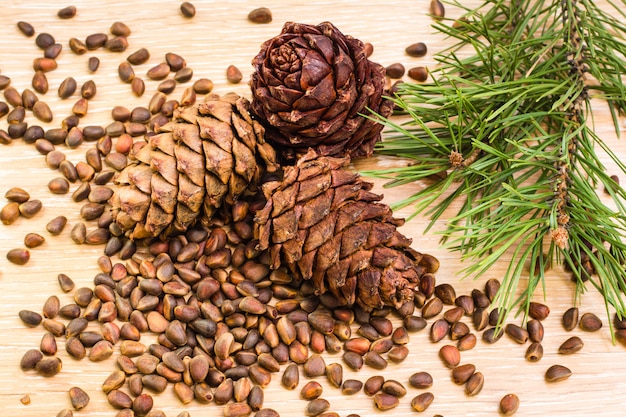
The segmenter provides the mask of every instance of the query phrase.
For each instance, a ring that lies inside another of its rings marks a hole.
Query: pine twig
[[[478,9],[466,9],[463,18],[453,23],[444,21],[434,24],[440,31],[457,40],[457,44],[437,55],[440,66],[433,73],[433,81],[426,84],[401,83],[394,102],[409,121],[402,123],[382,119],[389,133],[376,152],[404,157],[412,161],[407,167],[382,171],[368,171],[363,174],[391,179],[389,186],[430,178],[429,186],[396,205],[416,204],[416,212],[430,215],[432,225],[459,200],[457,212],[448,221],[442,239],[447,247],[461,252],[465,259],[474,261],[463,272],[477,277],[487,271],[505,253],[513,254],[499,296],[501,307],[510,312],[516,304],[527,313],[529,301],[551,265],[560,263],[571,269],[576,285],[576,302],[588,281],[603,294],[607,307],[613,306],[621,317],[626,311],[623,293],[626,289],[626,195],[607,174],[595,150],[600,148],[626,174],[626,166],[595,133],[591,113],[591,98],[600,98],[608,102],[619,135],[618,118],[626,113],[626,96],[622,73],[626,74],[626,26],[612,15],[624,17],[625,0],[608,4],[616,9],[609,12],[600,9],[590,0],[488,0]],[[601,186],[607,189],[616,208],[612,210],[602,202],[595,189]],[[523,276],[528,276],[528,284],[519,298],[512,296]],[[474,54],[462,59],[459,53],[473,47]]]

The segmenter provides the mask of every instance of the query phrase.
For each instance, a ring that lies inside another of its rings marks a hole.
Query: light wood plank
[[[166,52],[180,53],[194,71],[194,79],[205,77],[212,79],[217,93],[233,91],[249,97],[247,84],[229,85],[225,78],[225,68],[231,64],[238,65],[247,81],[252,69],[250,63],[263,41],[277,34],[285,20],[312,23],[330,20],[345,33],[375,44],[374,60],[386,65],[399,61],[408,68],[418,65],[434,65],[433,54],[446,44],[445,39],[431,28],[427,1],[272,1],[194,1],[198,12],[194,19],[184,19],[178,10],[179,1],[77,0],[78,16],[66,21],[56,18],[56,11],[68,3],[55,0],[3,0],[0,13],[0,72],[12,78],[12,85],[21,91],[30,88],[33,58],[42,54],[33,43],[18,32],[15,25],[20,19],[32,23],[38,32],[51,32],[65,48],[58,60],[59,68],[48,75],[51,90],[45,97],[56,117],[48,127],[56,127],[69,112],[76,98],[59,100],[55,90],[65,77],[74,76],[80,84],[92,78],[98,85],[98,94],[90,103],[89,113],[81,125],[110,123],[109,111],[114,105],[145,106],[158,83],[147,80],[146,94],[140,98],[133,97],[128,86],[117,79],[117,66],[126,55],[142,46],[150,49],[151,61],[135,69],[142,77],[149,67],[162,61]],[[2,415],[51,416],[70,405],[67,392],[71,386],[81,386],[93,399],[87,408],[76,415],[115,416],[99,386],[115,366],[113,358],[102,363],[71,360],[59,339],[64,371],[49,380],[19,369],[20,358],[27,349],[38,347],[43,330],[25,328],[16,315],[21,308],[39,311],[47,296],[57,294],[65,304],[72,299],[58,288],[56,275],[66,273],[80,286],[91,287],[101,247],[76,246],[69,238],[70,227],[79,219],[79,207],[66,196],[53,196],[47,189],[48,181],[59,174],[47,168],[43,157],[31,146],[19,141],[0,148],[0,193],[19,185],[44,203],[44,210],[33,219],[20,218],[14,225],[0,227],[0,402]],[[496,416],[499,399],[508,392],[518,393],[522,402],[518,416],[624,415],[621,395],[626,363],[624,347],[612,345],[601,297],[593,290],[584,296],[580,310],[595,312],[606,324],[600,332],[587,335],[577,329],[568,335],[559,324],[562,313],[573,304],[573,286],[566,273],[554,269],[547,280],[547,302],[553,312],[545,322],[545,356],[539,363],[529,364],[524,359],[525,346],[519,346],[506,337],[493,346],[480,342],[474,350],[462,353],[462,363],[474,363],[485,376],[485,387],[479,396],[470,398],[450,381],[450,373],[437,358],[440,345],[429,342],[427,330],[410,336],[410,355],[402,365],[391,365],[381,373],[367,368],[358,373],[346,371],[344,377],[362,379],[378,373],[407,385],[408,376],[417,371],[429,371],[436,380],[432,390],[437,398],[425,414],[452,416]],[[436,255],[443,265],[437,275],[438,282],[451,282],[460,294],[468,294],[473,287],[481,288],[486,278],[502,276],[507,264],[505,259],[487,277],[477,281],[459,279],[463,266],[457,254],[442,250],[434,233],[422,234],[428,220],[418,216],[401,229],[412,238],[416,249]],[[83,39],[93,32],[107,32],[111,24],[120,19],[132,28],[129,51],[120,55],[98,51],[76,56],[67,51],[69,37]],[[284,416],[302,416],[306,403],[299,399],[299,390],[287,391],[280,386],[278,374],[265,391],[265,405],[279,411]],[[331,409],[343,416],[352,413],[368,416],[381,414],[363,393],[348,398],[322,380]],[[155,398],[155,406],[171,416],[188,409],[192,416],[222,416],[222,407],[195,403],[183,406],[169,389]],[[9,249],[22,246],[23,236],[32,231],[46,236],[46,244],[32,251],[32,261],[21,267],[8,263],[3,256]],[[600,134],[625,156],[624,143],[617,143],[607,108],[600,105],[594,119]],[[543,381],[544,370],[556,362],[570,367],[574,374],[568,381],[549,385]],[[386,202],[395,202],[421,187],[420,183],[384,190],[382,181],[375,181],[375,190],[384,193]],[[586,343],[582,352],[565,358],[557,354],[557,347],[570,335],[580,335]],[[253,25],[246,21],[247,12],[258,6],[269,6],[275,19],[269,25]],[[59,237],[50,236],[45,230],[45,224],[60,213],[68,217],[69,225]],[[423,40],[430,50],[425,58],[410,58],[403,53],[406,45]],[[409,400],[422,391],[411,388],[399,407],[391,412],[395,416],[413,415]],[[403,163],[387,157],[356,162],[360,169]],[[102,65],[96,74],[87,74],[86,67],[89,56],[99,56]],[[68,158],[75,162],[83,158],[86,147],[67,151]],[[411,215],[410,207],[397,211],[398,218]],[[338,355],[325,355],[327,362],[342,362]],[[179,98],[187,84],[179,86],[171,97]],[[27,407],[19,402],[25,394],[33,401]],[[458,16],[460,11],[449,8],[447,16]],[[6,119],[1,119],[0,128],[6,128]]]

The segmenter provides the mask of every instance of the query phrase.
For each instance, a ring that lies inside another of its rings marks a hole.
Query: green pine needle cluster
[[[626,89],[623,82],[626,71],[626,1],[608,2],[601,8],[592,0],[487,0],[477,9],[464,8],[465,15],[457,21],[438,21],[436,28],[458,42],[436,56],[440,65],[432,73],[432,81],[424,84],[400,83],[394,101],[404,118],[382,120],[388,133],[376,152],[410,159],[408,166],[385,170],[366,171],[362,174],[390,179],[388,187],[421,180],[428,186],[395,206],[415,205],[415,213],[429,214],[433,224],[453,206],[459,209],[448,221],[442,238],[447,247],[461,252],[470,265],[463,272],[476,277],[488,271],[502,256],[512,257],[498,296],[500,305],[509,312],[516,306],[527,312],[528,303],[550,267],[558,262],[571,271],[577,284],[575,303],[588,281],[600,291],[609,305],[623,315],[626,311],[623,294],[626,288],[626,193],[607,172],[598,153],[603,152],[618,168],[620,177],[626,173],[626,146],[620,153],[610,149],[594,131],[591,103],[596,99],[607,101],[619,134],[619,117],[626,113]],[[606,205],[599,194],[608,190],[612,203]],[[516,295],[521,279],[528,283],[521,296]],[[453,6],[463,8],[460,3],[452,2]]]

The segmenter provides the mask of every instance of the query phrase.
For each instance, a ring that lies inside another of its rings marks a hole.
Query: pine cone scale
[[[297,270],[301,276],[305,279],[312,279],[313,275],[313,269],[316,253],[317,252],[312,251],[310,252],[306,252],[301,255],[300,259],[296,262]],[[314,283],[314,286],[316,289],[320,287]],[[280,263],[276,266],[276,267],[280,266]],[[323,282],[319,285],[323,286]],[[321,277],[323,280],[323,275]]]
[[[351,276],[356,276],[360,272],[367,269],[372,265],[371,261],[373,252],[372,250],[360,249],[343,258],[349,260],[348,265],[348,269],[347,273]]]
[[[188,176],[181,176],[180,179],[177,201],[187,207],[193,212],[199,212],[202,206],[204,198],[204,186],[199,186],[191,181]]]
[[[328,94],[328,91],[332,91],[334,87],[334,84],[332,75],[328,75],[321,80],[317,85],[309,89],[305,95],[294,101],[292,105],[298,108],[299,120],[294,120],[295,123],[300,123],[300,126],[306,126],[311,124],[315,124],[316,119],[315,116],[319,115],[320,117],[326,114],[328,108],[336,98],[336,94]]]
[[[204,187],[204,176],[205,162],[203,156],[186,146],[176,146],[175,149],[176,163],[177,161],[176,169],[178,172],[183,174],[192,183],[199,187]]]
[[[309,228],[307,238],[304,244],[303,250],[306,252],[311,252],[318,248],[326,241],[332,237],[336,228],[337,211],[333,211],[327,216],[316,224]]]
[[[202,149],[202,140],[200,136],[200,133],[195,125],[189,124],[178,124],[171,126],[171,135],[173,139],[176,143],[183,143],[187,147],[193,152],[197,153],[201,153]],[[184,120],[188,121],[192,118],[187,118]],[[191,120],[197,121],[197,117]]]
[[[162,134],[151,137],[149,143],[149,147],[144,147],[136,156],[137,159],[142,162],[148,164],[150,160],[151,154],[151,150],[157,150],[171,156],[175,155],[175,146],[174,135],[172,132],[162,133]]]
[[[197,122],[200,129],[200,137],[204,139],[209,139],[227,153],[231,153],[234,136],[229,124],[218,119],[215,119],[208,117],[198,118]]]
[[[377,222],[372,224],[372,227],[368,236],[366,243],[363,247],[370,248],[375,248],[386,243],[390,246],[394,247],[397,246],[388,243],[397,231],[393,225],[386,223],[381,223]]]
[[[301,229],[307,229],[320,221],[329,214],[334,192],[331,188],[322,194],[304,201],[299,199],[302,204],[302,209],[299,217],[298,226]]]
[[[283,243],[290,239],[293,239],[298,228],[298,222],[301,209],[288,211],[273,219],[274,230],[272,236],[272,243]]]
[[[255,156],[249,148],[241,142],[237,141],[233,141],[232,147],[233,155],[236,155],[235,159],[234,172],[242,176],[247,182],[251,182],[256,172],[256,163]]]
[[[381,299],[384,304],[390,304],[397,308],[399,308],[406,300],[408,296],[412,297],[413,293],[407,286],[407,282],[396,270],[390,269],[384,269],[379,284],[379,294],[385,294]]]
[[[166,180],[163,176],[157,174],[153,176],[151,183],[151,200],[155,203],[165,212],[169,214],[174,213],[176,207],[177,201],[176,199],[178,191],[176,185],[172,184]]]
[[[393,249],[386,247],[378,247],[373,251],[372,264],[375,266],[381,268],[388,268],[393,266],[394,262],[398,261],[397,253]],[[399,265],[403,270],[407,267],[404,265]]]
[[[210,118],[214,118],[224,123],[229,123],[231,120],[232,110],[232,106],[233,102],[229,100],[212,100],[212,101],[199,104],[197,109],[199,115],[204,116],[210,116]]]
[[[317,161],[308,161],[304,160],[304,162],[301,167],[297,170],[297,174],[293,180],[294,181],[302,182],[308,179],[315,178],[321,174],[330,171],[330,167],[324,164],[321,164]]]
[[[332,179],[330,173],[323,173],[323,174],[313,178],[305,180],[301,180],[298,195],[298,202],[305,201],[314,197],[328,190],[332,183]]]
[[[168,183],[173,184],[177,183],[178,172],[176,168],[177,163],[175,157],[166,154],[162,152],[154,152],[150,160],[150,164],[153,170],[159,173]]]
[[[134,188],[121,189],[119,193],[119,198],[123,201],[122,206],[122,210],[127,214],[129,218],[135,221],[139,221],[144,218],[148,210],[148,206],[151,198],[147,195]]]
[[[280,102],[281,104],[278,108],[275,109],[277,113],[286,113],[290,108],[281,103],[285,103],[291,104],[303,96],[303,92],[294,88],[299,88],[299,85],[294,87],[289,85],[293,84],[287,80],[284,84],[274,86],[270,85],[268,86],[269,94],[277,99],[276,103]]]
[[[371,231],[371,224],[360,222],[362,223],[357,223],[345,229],[341,234],[340,258],[348,257],[360,249],[359,248],[363,247],[368,240],[369,235]]]
[[[174,229],[180,232],[184,232],[190,226],[194,223],[199,215],[199,212],[195,212],[191,210],[188,206],[183,205],[179,205],[179,207],[177,208],[175,220],[173,224]]]
[[[321,122],[326,125],[327,123],[328,127],[324,127],[323,131],[328,132],[332,126],[341,126],[342,123],[338,119],[345,119],[348,115],[349,108],[355,104],[349,97],[345,97],[335,101],[332,105],[327,108],[325,113],[323,117],[332,120],[329,122]],[[306,130],[302,133],[305,134]]]
[[[231,205],[235,203],[239,195],[245,192],[246,189],[250,186],[252,182],[246,180],[242,177],[233,173],[229,181],[229,189],[225,201]]]
[[[151,189],[152,169],[146,165],[142,165],[128,174],[128,182],[136,186],[141,192],[145,193],[149,193]],[[123,172],[128,172],[127,170]]]
[[[152,138],[147,146],[143,146],[139,151],[134,154],[134,157],[137,161],[150,166],[151,162],[152,153],[155,151],[153,150],[158,148],[152,146]],[[130,171],[130,166],[124,169],[124,171]],[[173,141],[172,144],[172,156],[173,154]]]
[[[332,185],[335,189],[345,185],[351,187],[355,187],[355,189],[360,189],[354,185],[354,183],[359,175],[351,171],[346,170],[335,169],[331,171]]]
[[[366,309],[378,308],[380,306],[384,304],[379,294],[379,290],[381,278],[381,272],[377,270],[370,269],[362,271],[358,274],[356,282],[358,292],[357,301]]]
[[[159,235],[169,225],[174,221],[174,215],[166,213],[159,205],[151,204],[146,217],[146,221],[145,230],[152,235]]]
[[[298,231],[297,236],[284,242],[281,247],[285,259],[288,263],[293,264],[299,261],[302,257],[302,248],[304,244],[304,240],[306,237],[306,232]]]
[[[231,154],[215,143],[209,142],[204,142],[203,145],[204,152],[206,156],[205,161],[205,169],[217,176],[217,177],[223,184],[227,184],[231,176],[232,158]]]
[[[283,190],[278,190],[274,196],[272,207],[272,216],[278,216],[288,208],[294,206],[300,188],[299,184],[295,184],[297,185],[290,186]]]
[[[264,219],[266,221],[270,220],[272,216],[278,216],[288,210],[292,209],[296,203],[300,185],[299,183],[295,181],[295,177],[289,174],[293,181],[289,180],[281,183],[277,182],[268,183],[263,185],[263,189],[266,199],[266,204],[269,208],[267,215]],[[272,198],[268,200],[268,196],[277,196],[276,201]],[[286,179],[289,173],[285,173],[285,177]],[[266,187],[266,185],[270,185],[270,187]]]
[[[255,144],[257,140],[256,135],[259,133],[254,129],[250,129],[250,124],[258,124],[249,119],[249,121],[237,115],[233,114],[232,121],[232,125],[238,137],[245,145],[249,149],[255,149]],[[261,135],[265,132],[259,132]]]
[[[362,217],[362,213],[365,208],[368,204],[361,202],[354,202],[354,201],[346,203],[346,199],[342,199],[340,204],[334,205],[335,209],[341,209],[337,220],[336,229],[335,229],[337,233],[342,232],[350,225],[351,225],[358,221]],[[358,192],[354,197],[352,195],[351,198],[358,196]]]
[[[205,189],[204,210],[205,214],[210,216],[215,210],[216,208],[220,206],[221,202],[228,191],[228,185],[220,181],[218,177],[214,175],[205,175]]]
[[[327,241],[318,248],[315,262],[314,266],[316,270],[324,271],[328,270],[331,266],[339,261],[339,248],[341,237],[334,236]]]

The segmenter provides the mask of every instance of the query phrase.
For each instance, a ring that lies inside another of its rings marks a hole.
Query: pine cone
[[[384,98],[385,71],[382,66],[367,59],[363,43],[357,39],[343,34],[328,21],[316,26],[297,23],[285,23],[281,34],[265,42],[252,62],[255,69],[250,82],[253,97],[251,109],[266,126],[266,139],[279,147],[286,159],[294,159],[313,148],[323,155],[360,157],[371,155],[383,126],[375,121],[361,116],[372,111],[386,117],[391,113],[393,104]]]
[[[134,155],[136,163],[125,168],[115,181],[121,185],[110,200],[117,225],[131,238],[166,237],[171,233],[184,231],[200,218],[205,224],[209,222],[212,215],[224,202],[231,204],[245,192],[254,190],[264,172],[276,171],[275,153],[272,147],[264,141],[264,128],[250,117],[248,100],[233,94],[223,96],[210,95],[204,103],[177,109],[171,122],[158,129],[159,134],[150,138],[149,143]]]
[[[271,268],[276,269],[284,264],[297,278],[310,279],[319,296],[328,291],[336,297],[342,306],[357,303],[367,310],[389,305],[398,308],[407,301],[412,300],[420,279],[424,274],[436,272],[438,261],[430,255],[423,255],[410,248],[411,240],[396,230],[404,221],[393,218],[391,210],[387,205],[378,202],[382,197],[371,192],[372,184],[361,180],[358,175],[345,168],[349,159],[319,156],[312,149],[292,166],[285,168],[284,180],[268,182],[262,186],[267,202],[265,207],[257,212],[255,218],[255,237],[259,240],[258,249],[269,249]]]

